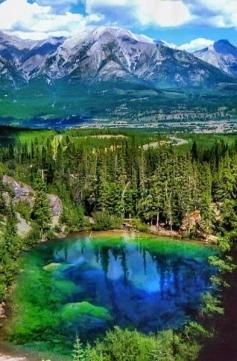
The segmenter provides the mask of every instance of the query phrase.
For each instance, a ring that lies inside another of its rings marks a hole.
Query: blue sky
[[[78,33],[89,30],[101,25],[120,26],[135,32],[144,34],[158,40],[163,40],[187,50],[193,50],[206,46],[219,39],[228,39],[237,46],[237,0],[0,0],[0,30],[25,38],[37,39],[46,38],[50,36],[74,36]]]

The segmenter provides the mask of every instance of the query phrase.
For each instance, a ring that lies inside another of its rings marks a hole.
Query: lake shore
[[[70,232],[62,237],[57,237],[58,241],[62,241],[67,238],[76,238],[81,235],[87,235],[88,237],[92,237],[97,235],[104,236],[116,236],[126,235],[131,237],[140,235],[147,236],[151,237],[158,240],[161,239],[166,239],[167,241],[174,240],[178,242],[186,242],[192,244],[201,245],[209,247],[215,247],[218,245],[215,243],[209,243],[205,240],[200,238],[201,239],[190,239],[186,237],[182,237],[179,232],[174,231],[170,232],[163,232],[163,230],[159,230],[149,229],[143,232],[135,229],[133,230],[128,230],[124,228],[124,229],[100,230],[99,231],[95,230],[82,230]],[[49,240],[48,242],[53,242]]]
[[[4,354],[0,354],[0,361],[27,361],[30,359],[26,359],[25,357],[19,357],[11,356]]]
[[[143,232],[136,230],[116,229],[106,231],[98,231],[86,230],[69,233],[68,235],[63,235],[63,237],[58,237],[52,240],[49,240],[43,243],[49,243],[57,241],[62,242],[67,238],[74,239],[76,240],[78,237],[83,235],[92,238],[98,236],[109,236],[114,237],[121,236],[126,236],[132,239],[139,236],[151,237],[154,241],[159,241],[159,239],[167,240],[167,242],[175,240],[179,243],[182,242],[187,242],[187,244],[192,244],[205,246],[209,247],[213,245],[208,244],[202,240],[191,240],[182,238],[179,234],[175,235],[173,232],[173,235],[164,235],[158,231],[156,232],[149,231]],[[0,361],[41,361],[43,357],[32,356],[23,351],[17,351],[14,346],[8,345],[7,346],[3,343],[0,343]]]
[[[0,361],[39,361],[39,358],[38,360],[31,358],[27,357],[29,356],[24,353],[26,352],[20,352],[14,349],[14,347],[9,346],[5,344],[0,343]]]

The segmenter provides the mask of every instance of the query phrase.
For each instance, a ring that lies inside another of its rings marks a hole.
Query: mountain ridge
[[[217,41],[212,45],[201,50],[194,52],[194,55],[198,58],[212,65],[221,70],[227,74],[232,76],[237,77],[237,48],[226,39],[222,39]]]
[[[155,41],[145,36],[135,34],[128,30],[116,27],[99,27],[89,32],[86,32],[72,38],[51,38],[41,41],[28,41],[0,33],[0,54],[11,67],[13,67],[15,76],[9,74],[9,78],[13,78],[12,84],[17,83],[17,78],[29,82],[34,78],[44,79],[48,82],[54,82],[58,79],[64,79],[70,81],[94,82],[123,80],[131,82],[136,81],[146,82],[157,88],[179,88],[218,87],[219,84],[237,82],[231,74],[227,74],[211,64],[186,51],[171,48],[163,42]],[[7,76],[0,68],[0,77]]]

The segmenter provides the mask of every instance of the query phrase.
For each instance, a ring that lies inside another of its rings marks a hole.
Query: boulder
[[[95,222],[94,218],[89,216],[85,216],[84,219],[85,223],[91,225],[95,225],[96,222]]]

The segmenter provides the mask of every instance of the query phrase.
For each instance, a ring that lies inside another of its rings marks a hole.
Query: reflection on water
[[[102,306],[108,310],[112,316],[114,324],[124,327],[133,327],[144,332],[154,331],[168,327],[180,326],[199,306],[201,294],[210,288],[209,278],[213,272],[207,261],[207,254],[199,254],[200,247],[187,249],[183,243],[181,247],[176,243],[167,244],[167,253],[164,247],[164,242],[158,243],[154,246],[154,239],[127,239],[123,237],[112,241],[106,238],[102,240],[98,239],[83,238],[73,242],[64,242],[51,248],[51,262],[68,265],[55,273],[54,277],[62,277],[75,283],[81,291],[71,296],[70,302],[80,302],[85,300],[93,305]]]
[[[213,248],[191,243],[167,239],[160,239],[147,235],[132,236],[105,233],[93,235],[93,238],[82,235],[65,240],[44,244],[28,253],[21,259],[22,270],[19,275],[12,296],[13,310],[11,319],[7,323],[6,335],[19,344],[30,344],[35,349],[39,344],[68,347],[69,351],[77,333],[81,339],[88,340],[102,334],[108,329],[116,325],[138,330],[146,333],[155,332],[162,329],[179,327],[190,318],[192,318],[200,305],[202,293],[211,288],[210,277],[215,271],[208,263],[208,257],[215,252]]]

